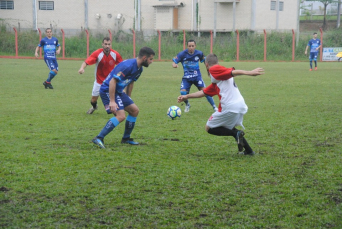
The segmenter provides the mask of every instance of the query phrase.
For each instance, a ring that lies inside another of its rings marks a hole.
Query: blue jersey
[[[101,86],[101,92],[109,92],[109,83],[113,77],[117,80],[116,89],[116,93],[122,93],[125,87],[131,83],[133,81],[137,81],[140,76],[143,70],[143,67],[138,68],[136,59],[128,59],[118,64],[111,72],[103,82]]]
[[[310,52],[313,53],[318,53],[319,50],[317,49],[320,45],[321,44],[319,39],[311,39],[308,43],[307,47],[308,45],[310,48]]]
[[[50,40],[48,37],[46,37],[42,39],[38,45],[39,47],[43,47],[44,53],[44,59],[56,59],[56,49],[61,45],[58,43],[58,39],[52,36]]]
[[[177,65],[180,61],[182,63],[184,71],[184,76],[182,77],[187,79],[201,77],[200,69],[199,64],[200,62],[204,62],[205,58],[203,52],[198,50],[195,50],[193,54],[189,54],[188,50],[187,49],[177,54],[177,56],[172,59]]]

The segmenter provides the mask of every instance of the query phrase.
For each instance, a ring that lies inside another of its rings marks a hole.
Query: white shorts
[[[101,84],[97,83],[96,79],[93,86],[92,95],[93,96],[99,96],[99,92],[100,90]]]
[[[233,128],[237,126],[241,126],[244,130],[245,129],[242,123],[244,114],[242,113],[224,112],[220,112],[216,111],[216,112],[212,114],[212,115],[207,122],[207,124],[206,125],[211,128],[214,128],[222,126],[232,130]]]

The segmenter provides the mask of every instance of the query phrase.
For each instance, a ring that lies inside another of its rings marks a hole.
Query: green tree
[[[338,2],[335,0],[306,0],[309,1],[316,1],[321,2],[324,6],[324,15],[323,24],[322,26],[323,30],[326,29],[327,25],[326,24],[326,10],[328,5],[334,2]]]

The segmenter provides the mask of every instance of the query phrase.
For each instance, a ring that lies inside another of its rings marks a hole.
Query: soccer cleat
[[[311,71],[312,71],[312,69],[308,70]]]
[[[92,140],[93,143],[101,148],[105,148],[103,140],[100,139],[96,137],[93,139]]]
[[[238,143],[238,148],[239,152],[242,152],[244,147],[243,140],[243,138],[245,134],[242,130],[239,130],[236,135],[237,145]]]
[[[189,102],[185,107],[184,112],[189,112],[190,107],[191,107]]]
[[[240,155],[247,155],[251,156],[255,155],[255,152],[254,151],[250,152],[242,151],[244,152],[239,152]]]
[[[315,67],[315,72],[317,69],[317,67]]]
[[[123,137],[121,143],[123,144],[138,145],[139,145],[139,143],[132,140],[134,139],[130,138],[126,138],[125,140]]]
[[[53,87],[51,83],[46,83],[48,82],[44,81],[43,84],[45,87],[45,89],[53,89]]]
[[[87,112],[87,114],[92,114],[96,109],[97,111],[98,106],[96,104],[96,108],[91,107]]]

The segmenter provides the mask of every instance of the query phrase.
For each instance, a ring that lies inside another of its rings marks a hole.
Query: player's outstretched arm
[[[79,74],[83,74],[84,72],[85,67],[86,69],[87,64],[84,62],[83,62],[79,70],[78,71]]]
[[[244,75],[255,76],[264,74],[264,69],[262,68],[257,68],[255,69],[250,71],[240,70],[234,70],[232,71],[232,75],[236,76],[240,75]]]
[[[197,91],[197,92],[186,95],[180,95],[178,98],[178,103],[179,103],[188,99],[193,98],[200,98],[205,96],[205,95],[202,90],[201,91]]]

